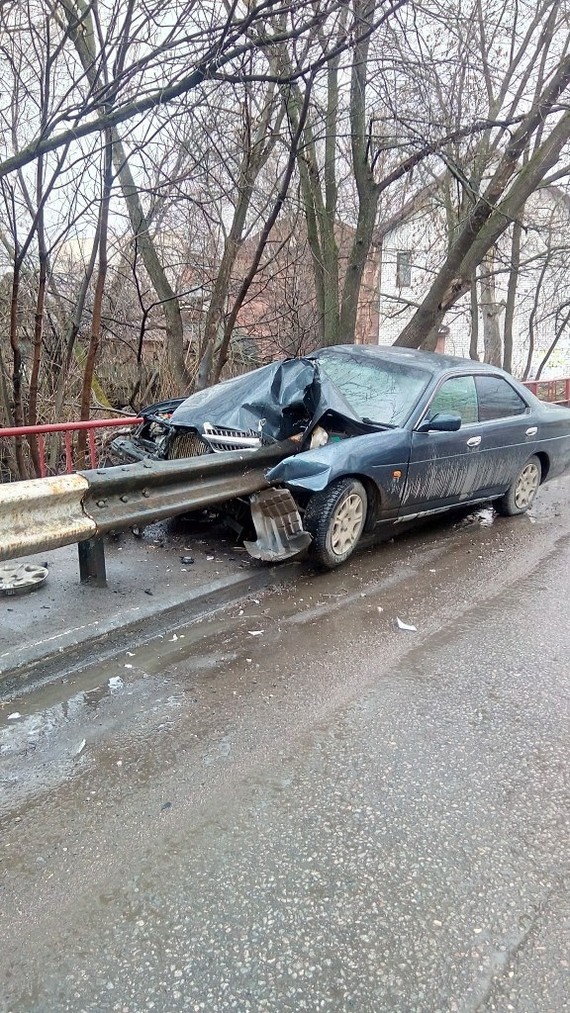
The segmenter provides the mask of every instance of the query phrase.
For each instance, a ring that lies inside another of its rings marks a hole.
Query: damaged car
[[[315,562],[332,569],[351,556],[363,533],[381,524],[393,525],[460,506],[493,500],[497,511],[509,515],[523,514],[531,507],[540,484],[570,469],[570,409],[541,402],[505,371],[485,364],[438,354],[387,346],[339,345],[325,348],[305,357],[276,362],[181,399],[163,402],[142,411],[142,422],[132,436],[113,440],[113,455],[123,462],[152,457],[168,460],[231,451],[253,454],[262,447],[280,443],[284,457],[267,472],[268,487],[249,498],[258,540],[245,543],[253,556],[280,561],[309,548]]]

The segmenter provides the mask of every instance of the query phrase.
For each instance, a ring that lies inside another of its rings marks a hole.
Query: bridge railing
[[[71,474],[77,470],[76,452],[77,448],[77,435],[86,431],[86,455],[91,468],[97,468],[99,464],[100,450],[97,445],[96,435],[101,431],[116,428],[130,428],[143,420],[135,416],[129,417],[124,416],[116,419],[105,419],[5,428],[0,428],[0,457],[4,439],[16,440],[25,439],[39,470],[39,477],[47,477],[49,472],[57,474]],[[46,437],[59,433],[63,439],[63,453],[57,456],[56,466],[48,467],[48,449],[46,445]]]
[[[525,386],[536,396],[540,399],[552,403],[556,403],[566,405],[570,405],[570,377],[565,378],[525,381]]]

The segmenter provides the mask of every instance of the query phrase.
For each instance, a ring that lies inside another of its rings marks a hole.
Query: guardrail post
[[[80,578],[81,583],[93,583],[99,587],[107,587],[105,559],[104,540],[101,536],[78,542],[78,547]]]

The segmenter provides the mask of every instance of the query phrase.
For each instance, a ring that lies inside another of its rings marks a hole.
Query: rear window
[[[479,421],[486,421],[524,414],[528,407],[522,398],[506,380],[500,377],[492,376],[476,376],[476,383],[479,405]]]

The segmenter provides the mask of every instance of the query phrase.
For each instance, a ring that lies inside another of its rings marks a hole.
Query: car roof
[[[323,348],[311,354],[311,358],[336,352],[353,357],[364,359],[379,359],[401,365],[406,364],[429,371],[433,375],[455,369],[468,369],[474,372],[503,372],[499,368],[478,361],[432,352],[424,351],[397,346],[381,345],[340,344]]]

